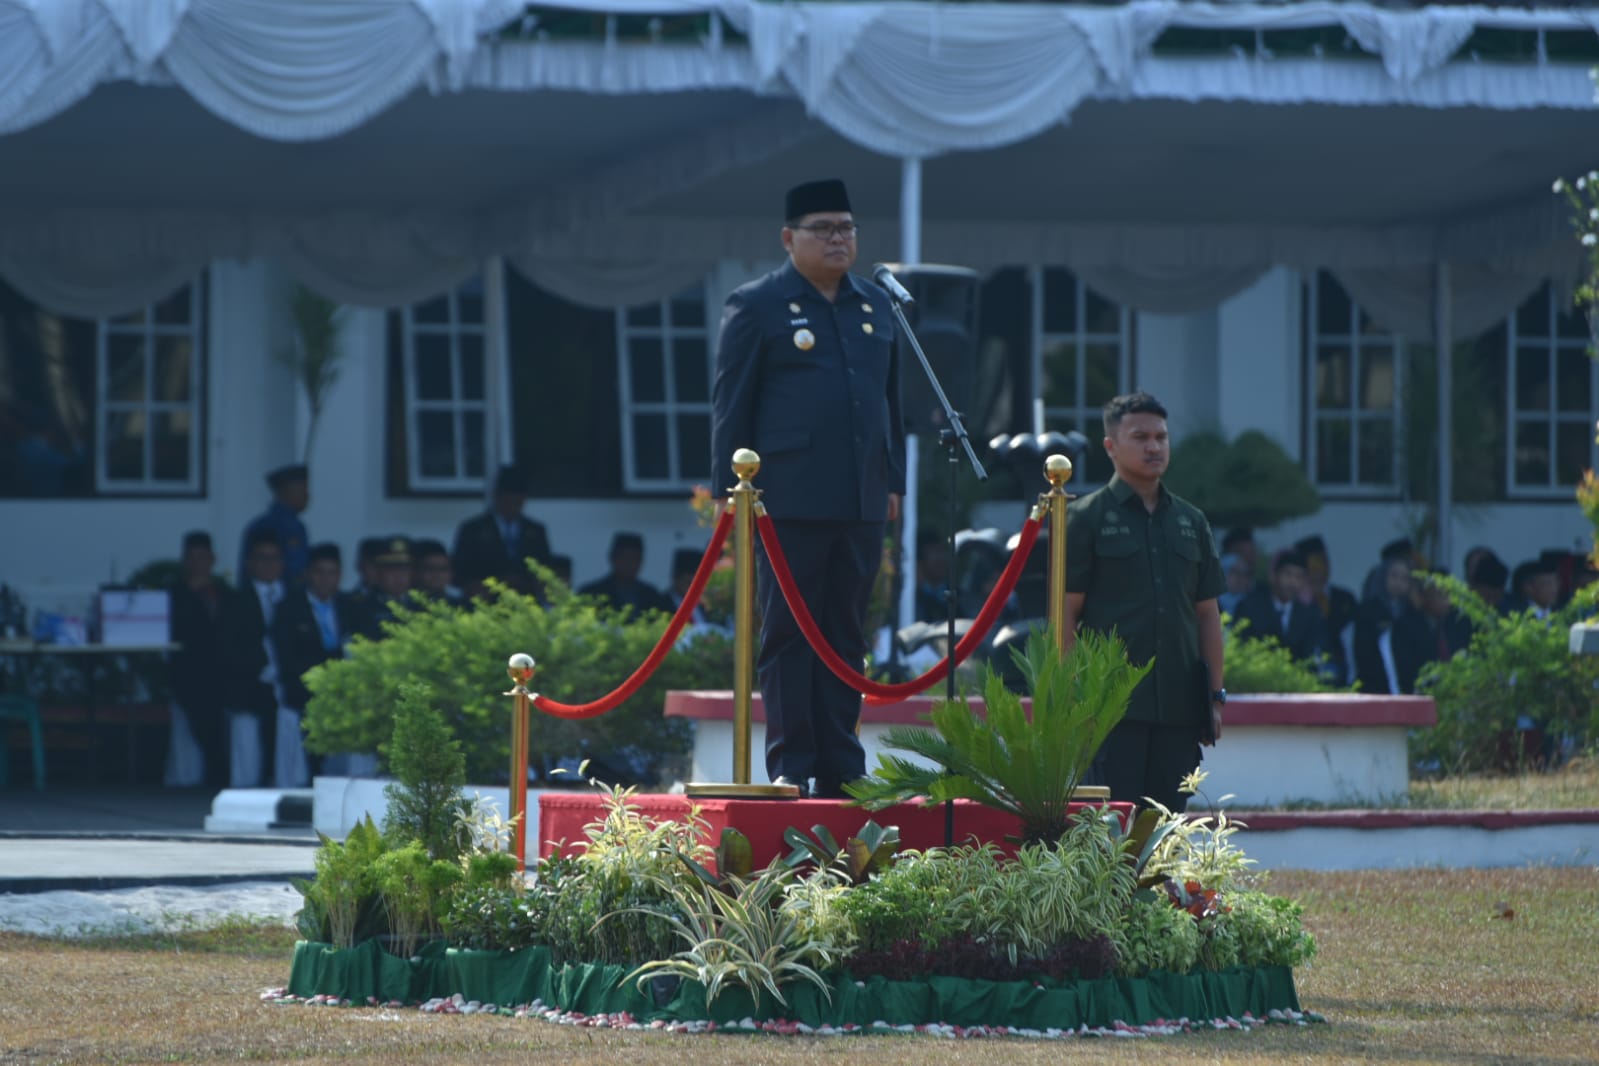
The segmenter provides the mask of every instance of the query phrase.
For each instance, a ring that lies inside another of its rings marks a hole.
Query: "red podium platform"
[[[943,805],[901,804],[873,812],[834,800],[692,799],[682,794],[638,794],[630,801],[643,815],[661,821],[686,819],[691,804],[696,805],[711,829],[706,843],[714,847],[724,827],[736,828],[750,839],[757,869],[792,850],[782,839],[785,829],[796,826],[808,833],[814,825],[825,825],[839,843],[858,832],[867,821],[900,828],[901,848],[923,850],[945,844],[945,814]],[[596,793],[543,793],[539,795],[540,858],[556,853],[571,855],[584,840],[583,827],[604,817],[604,799]],[[963,799],[954,802],[954,843],[991,842],[1013,853],[1020,823],[1014,816]],[[1108,804],[1126,820],[1134,809],[1130,803]],[[1092,804],[1073,804],[1073,810],[1088,808]]]

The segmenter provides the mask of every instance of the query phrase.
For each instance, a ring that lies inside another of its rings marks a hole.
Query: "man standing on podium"
[[[886,523],[896,519],[905,484],[905,448],[893,317],[886,292],[849,271],[856,259],[858,231],[843,181],[825,180],[798,185],[787,193],[781,239],[788,263],[732,292],[724,308],[713,381],[713,478],[729,480],[734,450],[753,447],[763,462],[757,481],[798,588],[825,639],[845,661],[861,667],[868,649],[865,614],[881,558]],[[799,786],[802,795],[842,798],[844,785],[865,775],[864,753],[856,733],[862,696],[836,678],[812,651],[783,598],[764,551],[758,553],[758,593],[762,619],[757,665],[766,719],[766,765],[772,782]]]

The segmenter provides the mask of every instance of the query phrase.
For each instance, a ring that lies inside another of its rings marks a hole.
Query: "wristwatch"
[[[1225,705],[1227,701],[1227,691],[1224,688],[1215,690],[1211,693],[1212,704],[1218,704]]]

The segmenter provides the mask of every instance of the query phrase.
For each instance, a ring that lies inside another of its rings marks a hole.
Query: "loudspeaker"
[[[916,301],[905,313],[949,401],[971,430],[972,404],[975,400],[980,276],[976,271],[963,267],[927,264],[907,265],[887,264]],[[907,338],[898,338],[902,400],[908,432],[934,436],[946,425],[942,409]]]

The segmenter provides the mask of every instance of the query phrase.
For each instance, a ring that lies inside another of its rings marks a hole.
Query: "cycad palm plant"
[[[1148,672],[1151,665],[1131,666],[1120,638],[1084,630],[1064,656],[1058,653],[1053,632],[1035,633],[1024,650],[1011,651],[1031,693],[1030,712],[990,667],[984,686],[985,714],[978,714],[965,699],[938,701],[931,714],[932,728],[894,727],[885,733],[885,746],[917,755],[934,765],[929,767],[896,756],[882,755],[874,774],[849,787],[851,795],[873,810],[922,796],[934,801],[965,798],[1014,814],[1021,820],[1023,841],[1057,841],[1069,827],[1069,804],[1100,746],[1125,713],[1132,691]]]

